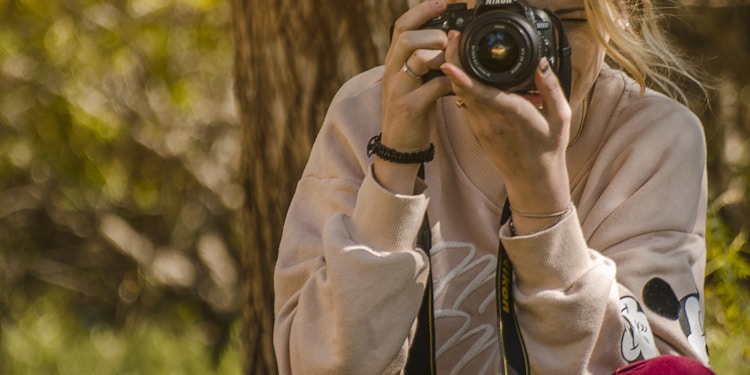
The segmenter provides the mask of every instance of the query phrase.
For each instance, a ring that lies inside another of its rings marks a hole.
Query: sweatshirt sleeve
[[[334,103],[314,145],[308,164],[289,208],[280,246],[274,277],[275,293],[275,309],[274,346],[281,374],[378,374],[400,369],[405,361],[409,340],[427,280],[428,259],[421,250],[415,249],[415,242],[428,202],[426,187],[419,181],[414,195],[395,195],[383,189],[374,179],[365,152],[366,140],[378,131],[353,127],[366,125],[354,121],[366,117],[366,108],[354,108],[344,101]],[[371,108],[376,119],[379,108]]]
[[[686,109],[659,95],[633,102],[621,111],[596,158],[587,181],[576,200],[577,208],[554,227],[529,236],[510,237],[507,225],[500,233],[514,267],[516,280],[514,291],[519,321],[529,352],[533,373],[612,373],[616,368],[635,361],[669,353],[693,357],[708,364],[703,327],[703,281],[705,269],[705,225],[706,205],[705,142],[699,121]]]

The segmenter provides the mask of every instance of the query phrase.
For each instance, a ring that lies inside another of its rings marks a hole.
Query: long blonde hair
[[[686,57],[674,48],[673,44],[668,41],[665,30],[661,27],[660,16],[655,8],[653,0],[584,0],[585,11],[591,27],[599,32],[595,33],[599,41],[606,49],[608,60],[629,74],[643,88],[652,87],[686,104],[688,103],[688,96],[685,90],[685,86],[695,86],[706,96],[705,79]]]

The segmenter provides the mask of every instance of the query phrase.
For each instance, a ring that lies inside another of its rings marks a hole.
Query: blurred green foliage
[[[746,0],[729,1],[715,0],[678,0],[676,7],[665,5],[672,18],[668,19],[672,37],[691,57],[701,64],[700,69],[712,77],[708,102],[696,102],[693,108],[703,121],[708,145],[709,203],[707,226],[707,258],[705,296],[705,329],[712,369],[718,374],[750,374],[750,309],[750,243],[747,238],[750,230],[750,179],[750,96],[750,47],[750,3]]]
[[[238,175],[241,144],[231,93],[233,49],[229,3],[216,0],[0,0],[0,313],[0,373],[16,374],[27,373],[208,373],[214,363],[221,369],[240,368],[235,323],[240,304],[238,217],[244,198]]]
[[[705,292],[705,328],[712,369],[718,374],[750,374],[750,364],[747,360],[750,356],[750,303],[750,261],[748,255],[748,237],[746,232],[734,233],[720,218],[719,212],[723,205],[723,196],[714,200],[709,212],[707,227],[707,241],[708,249],[707,274]]]
[[[95,374],[99,375],[116,374],[173,374],[177,375],[221,373],[226,374],[240,374],[240,362],[238,329],[232,329],[231,344],[219,362],[214,364],[210,355],[211,340],[207,333],[209,329],[201,317],[195,314],[191,306],[182,304],[171,307],[167,315],[178,316],[179,322],[168,321],[167,316],[134,318],[123,328],[115,328],[99,320],[88,320],[80,312],[80,307],[60,293],[49,292],[43,298],[16,304],[23,311],[10,311],[17,320],[12,324],[6,324],[0,345],[11,353],[10,360],[0,366],[0,370],[4,374],[30,375],[35,374]]]

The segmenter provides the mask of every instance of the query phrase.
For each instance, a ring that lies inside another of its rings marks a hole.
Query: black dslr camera
[[[447,10],[421,27],[423,29],[459,30],[462,34],[459,46],[459,56],[462,67],[470,75],[480,81],[505,91],[525,93],[534,92],[536,88],[533,79],[533,74],[540,58],[547,57],[552,68],[558,76],[567,97],[569,98],[571,69],[570,58],[570,49],[559,18],[553,12],[528,6],[521,0],[478,0],[474,9],[467,9],[466,3],[449,3]],[[432,71],[424,76],[426,80],[442,75],[441,71]]]

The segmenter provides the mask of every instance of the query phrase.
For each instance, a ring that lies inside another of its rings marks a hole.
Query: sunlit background
[[[240,305],[238,256],[239,214],[244,196],[238,180],[241,143],[233,104],[231,16],[228,1],[200,0],[118,1],[54,0],[0,0],[0,313],[0,374],[176,374],[239,373],[237,314]]]
[[[0,0],[0,374],[237,374],[241,372],[240,338],[241,279],[240,250],[244,196],[239,174],[242,143],[232,92],[233,45],[231,9],[227,0]],[[681,1],[694,7],[691,20],[676,21],[673,26],[692,53],[706,55],[707,70],[717,76],[709,100],[712,109],[699,112],[706,125],[711,183],[708,274],[706,292],[706,328],[713,368],[720,374],[750,374],[750,321],[750,268],[747,235],[750,206],[745,198],[750,188],[750,77],[749,7],[745,1]]]

